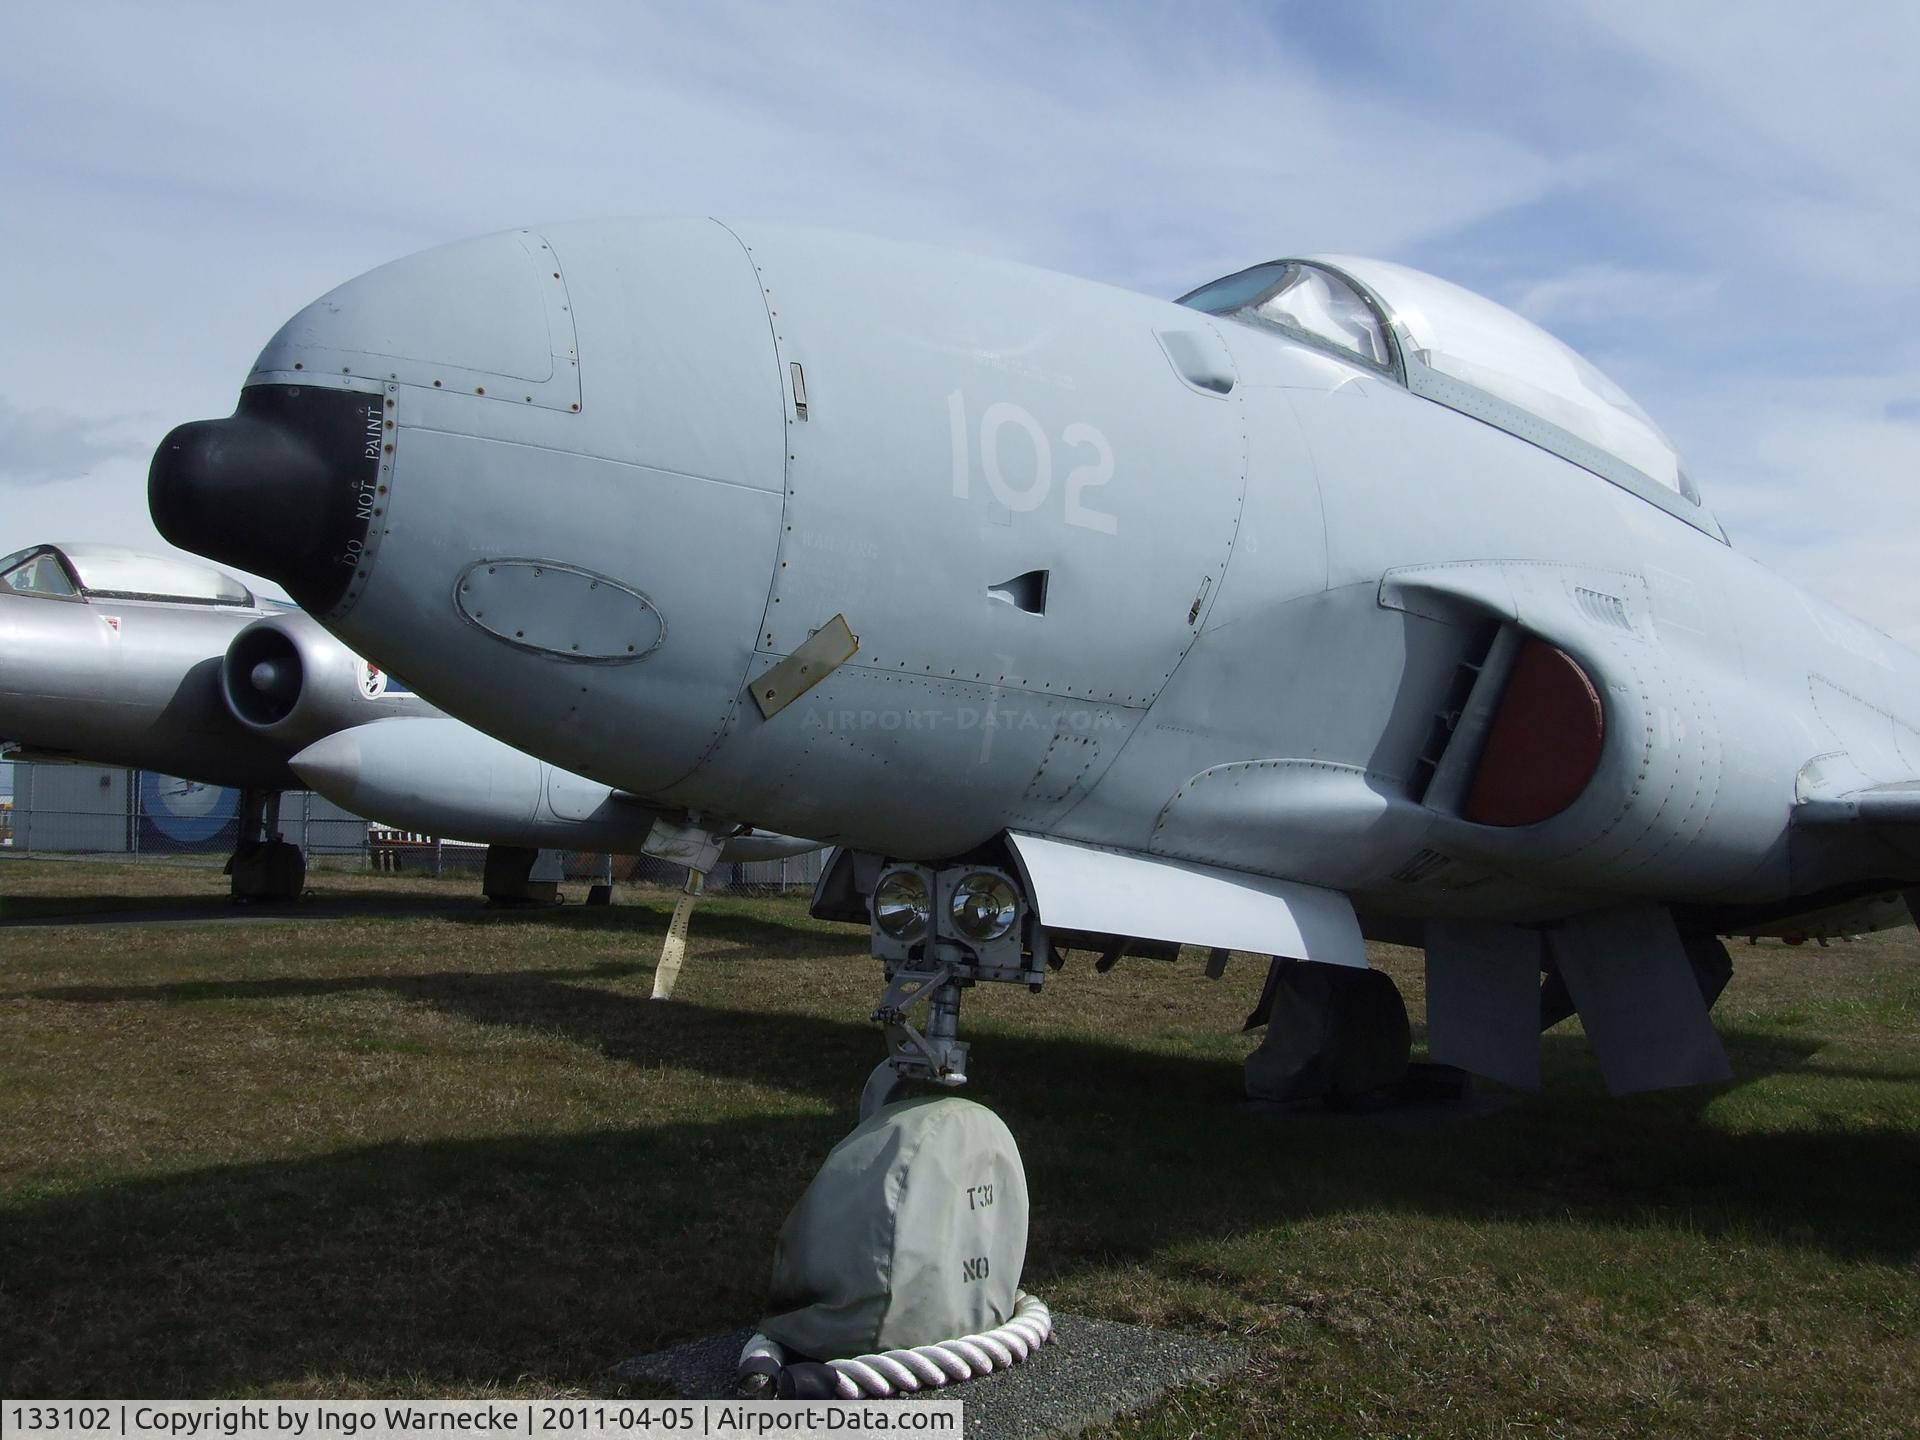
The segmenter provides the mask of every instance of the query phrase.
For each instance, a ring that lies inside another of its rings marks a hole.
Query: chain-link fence
[[[241,823],[240,792],[144,771],[90,766],[17,762],[13,764],[14,797],[11,809],[0,809],[0,847],[14,854],[87,855],[223,862],[235,849]],[[485,845],[393,830],[351,814],[312,792],[290,791],[280,797],[277,832],[304,851],[310,867],[479,880],[485,864]],[[707,877],[707,888],[759,894],[811,889],[821,870],[822,851],[783,859],[737,863],[722,861]],[[686,868],[646,857],[570,851],[560,854],[564,877],[573,881],[654,883],[678,887],[686,883]]]
[[[225,857],[234,851],[241,824],[241,792],[145,771],[92,766],[15,763],[10,848],[21,852],[170,857]],[[278,830],[315,860],[330,856],[364,865],[369,852],[369,822],[308,791],[284,793],[279,805]]]

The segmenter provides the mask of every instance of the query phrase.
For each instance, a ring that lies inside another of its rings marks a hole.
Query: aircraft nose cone
[[[306,536],[324,516],[326,467],[294,437],[277,426],[238,414],[230,419],[194,422],[177,427],[162,441],[149,470],[149,504],[156,526],[169,541],[219,561],[279,579],[305,560]]]
[[[351,809],[364,771],[357,737],[349,730],[327,735],[290,757],[289,766],[305,785],[338,804]]]
[[[181,424],[161,441],[149,469],[149,507],[157,529],[170,542],[210,558],[278,581],[308,610],[322,612],[336,605],[363,567],[365,539],[377,502],[385,420],[380,396],[310,387],[261,385],[247,388],[233,417]]]

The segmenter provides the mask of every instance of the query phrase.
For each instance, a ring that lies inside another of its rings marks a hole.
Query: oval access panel
[[[663,617],[645,595],[618,581],[580,568],[551,561],[514,558],[481,560],[464,571],[455,585],[456,605],[464,618],[511,646],[569,661],[602,664],[629,663],[644,658],[661,644],[666,630]]]

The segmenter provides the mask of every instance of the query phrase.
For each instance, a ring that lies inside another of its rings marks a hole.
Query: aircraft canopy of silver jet
[[[78,599],[126,599],[254,608],[258,603],[250,590],[236,578],[218,569],[180,558],[154,555],[114,545],[72,542],[32,546],[0,559],[0,582],[16,593]]]

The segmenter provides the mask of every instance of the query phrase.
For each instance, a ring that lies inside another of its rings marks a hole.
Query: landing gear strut
[[[236,902],[299,899],[304,887],[304,857],[298,845],[285,841],[279,832],[281,792],[247,789],[242,791],[237,845],[225,868],[231,879],[231,896]]]
[[[557,851],[495,844],[486,849],[481,892],[488,903],[501,906],[548,906],[558,904],[562,855]]]
[[[874,954],[885,962],[887,986],[871,1018],[884,1027],[889,1054],[870,1075],[860,1101],[862,1119],[903,1096],[914,1082],[955,1089],[968,1081],[969,1043],[956,1038],[962,990],[982,981],[1018,982],[1038,991],[1054,958],[1052,946],[1011,873],[989,866],[928,867],[901,865],[883,868],[869,902]],[[924,1002],[925,1019],[918,1027],[907,1017]]]
[[[909,1082],[918,1081],[954,1089],[966,1083],[969,1044],[956,1038],[962,990],[951,964],[944,964],[931,971],[901,969],[893,973],[872,1019],[884,1027],[889,1054],[871,1074],[862,1095],[861,1118],[904,1096]],[[924,1000],[928,1006],[924,1033],[907,1020],[908,1012]]]

